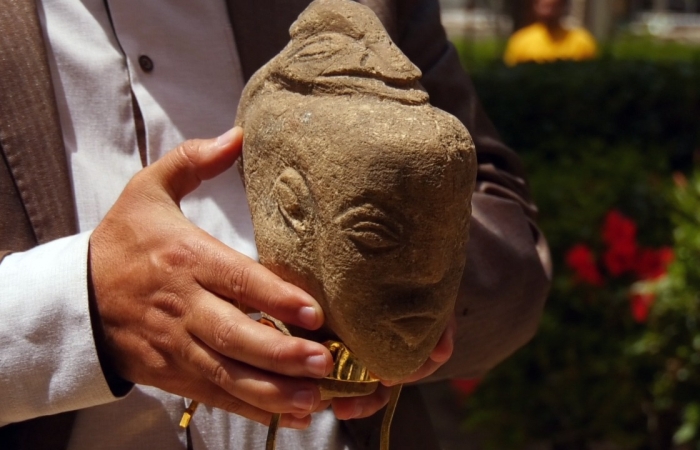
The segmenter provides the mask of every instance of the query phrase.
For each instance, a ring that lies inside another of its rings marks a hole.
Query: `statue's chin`
[[[434,321],[430,324],[422,319],[417,325],[424,328],[410,330],[406,327],[413,325],[408,320],[397,327],[392,324],[377,325],[373,332],[359,332],[345,333],[341,330],[338,334],[341,340],[360,361],[365,364],[371,373],[380,379],[397,381],[406,378],[420,368],[428,358],[441,334]]]

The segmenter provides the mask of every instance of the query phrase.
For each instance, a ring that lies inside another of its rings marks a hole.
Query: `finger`
[[[382,385],[389,387],[394,386],[398,384],[404,384],[416,382],[428,377],[437,371],[443,364],[428,359],[417,371],[405,379],[400,381],[382,381]]]
[[[282,414],[280,422],[280,426],[284,428],[290,428],[299,430],[303,430],[309,427],[313,418],[309,415],[304,417],[295,417],[290,414]],[[269,422],[264,424],[269,426]]]
[[[208,240],[207,247],[201,252],[212,259],[196,266],[195,271],[195,278],[202,287],[222,297],[234,300],[247,308],[265,312],[284,322],[308,329],[316,329],[322,326],[324,319],[323,310],[316,300],[303,290],[285,281],[257,262],[230,249],[212,238]]]
[[[452,354],[454,346],[454,335],[456,328],[456,320],[453,314],[446,328],[436,346],[430,355],[429,359],[435,362],[442,363],[448,361]]]
[[[186,360],[194,365],[197,376],[203,376],[209,381],[217,385],[233,396],[248,404],[265,411],[276,413],[284,413],[309,414],[317,408],[321,401],[319,387],[309,379],[290,378],[262,371],[248,365],[221,356],[202,343],[195,340],[194,345],[190,346]]]
[[[194,389],[196,393],[192,395],[185,394],[186,397],[191,398],[202,404],[229,412],[268,426],[272,417],[272,413],[261,409],[246,403],[225,391],[225,390],[213,383],[201,382]],[[307,428],[311,422],[311,417],[307,415],[305,416],[295,417],[290,414],[283,414],[280,421],[280,426],[290,428],[302,430]]]
[[[330,407],[331,405],[331,400],[325,400],[320,402],[318,406],[312,411],[312,415],[314,413],[318,413],[324,411]],[[309,415],[308,413],[289,413],[294,417],[301,418],[305,417]]]
[[[331,406],[331,400],[324,400],[320,402],[318,406],[313,412],[316,413],[323,411],[327,409]]]
[[[279,331],[256,322],[227,302],[209,293],[203,291],[193,297],[193,306],[185,319],[185,326],[187,330],[219,354],[264,370],[284,375],[299,377],[322,378],[332,371],[333,361],[329,351],[321,344],[299,338],[284,335]]]
[[[241,152],[243,136],[243,131],[239,126],[228,131],[218,138],[205,140],[189,140],[169,152],[162,158],[139,173],[135,179],[138,183],[141,179],[154,180],[156,186],[162,188],[173,201],[178,204],[183,197],[198,187],[202,181],[215,177],[231,167]]]
[[[391,393],[391,388],[380,385],[374,393],[363,397],[341,398],[336,398],[332,400],[332,405],[335,416],[340,420],[345,420],[362,418],[371,416],[384,407],[388,403]]]

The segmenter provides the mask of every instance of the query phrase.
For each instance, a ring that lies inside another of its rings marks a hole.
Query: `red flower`
[[[646,322],[651,308],[655,300],[655,295],[651,293],[647,294],[633,294],[630,300],[631,311],[633,317],[636,322],[641,323]]]
[[[639,249],[635,241],[630,241],[620,240],[610,246],[603,256],[603,262],[607,270],[611,275],[616,277],[634,269],[636,262]]]
[[[612,210],[606,216],[603,227],[603,241],[608,245],[608,249],[603,256],[603,262],[608,272],[614,276],[619,276],[634,269],[638,250],[636,239],[637,228],[634,222],[616,210]]]
[[[603,280],[596,264],[594,256],[591,250],[583,244],[577,244],[569,250],[566,256],[566,263],[575,273],[577,280],[594,286],[600,286],[603,284]]]
[[[637,228],[635,223],[630,219],[626,217],[616,210],[611,210],[607,215],[603,227],[603,241],[610,246],[620,245],[620,243],[629,244],[636,244],[636,236]]]
[[[643,280],[652,280],[660,277],[666,274],[668,266],[674,259],[673,249],[665,247],[657,250],[651,249],[644,249],[640,251],[635,264],[634,270],[638,277]]]
[[[481,381],[480,379],[453,379],[450,383],[453,388],[460,393],[464,395],[469,395],[473,393],[479,385]]]

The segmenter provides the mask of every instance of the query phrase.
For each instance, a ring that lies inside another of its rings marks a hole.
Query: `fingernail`
[[[301,418],[289,417],[288,419],[287,426],[288,428],[299,429],[305,429],[309,426],[308,418]]]
[[[303,307],[299,310],[298,317],[301,323],[306,327],[310,328],[314,328],[318,326],[318,319],[319,321],[318,313],[315,308],[306,306],[308,307]]]
[[[356,403],[351,419],[357,418],[361,416],[362,414],[363,410],[362,406],[358,403]]]
[[[456,331],[454,326],[449,326],[447,333],[447,337],[446,342],[447,340],[446,348],[442,357],[442,362],[449,360],[453,352],[454,348],[454,336]]]
[[[234,127],[223,134],[217,138],[217,147],[222,148],[229,146],[237,138],[241,131],[241,127]]]
[[[295,408],[300,409],[305,411],[309,411],[313,408],[315,399],[313,391],[307,390],[303,390],[295,393],[292,400],[292,404]]]
[[[441,364],[445,362],[451,358],[452,352],[449,348],[440,348],[442,349],[437,349],[430,355],[429,360],[437,363]]]
[[[328,372],[328,363],[327,359],[325,355],[315,355],[307,358],[306,361],[306,366],[309,371],[315,376],[319,378],[325,377]]]
[[[294,418],[299,419],[304,419],[310,414],[306,413],[290,413]]]

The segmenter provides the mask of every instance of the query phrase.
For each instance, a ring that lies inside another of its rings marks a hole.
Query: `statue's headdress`
[[[428,104],[428,96],[420,84],[421,72],[394,44],[377,17],[369,8],[349,0],[316,0],[300,16],[290,29],[291,41],[282,52],[256,73],[247,86],[242,104],[248,103],[245,99],[265,92],[285,90],[302,94],[331,95],[363,94],[411,105]]]

